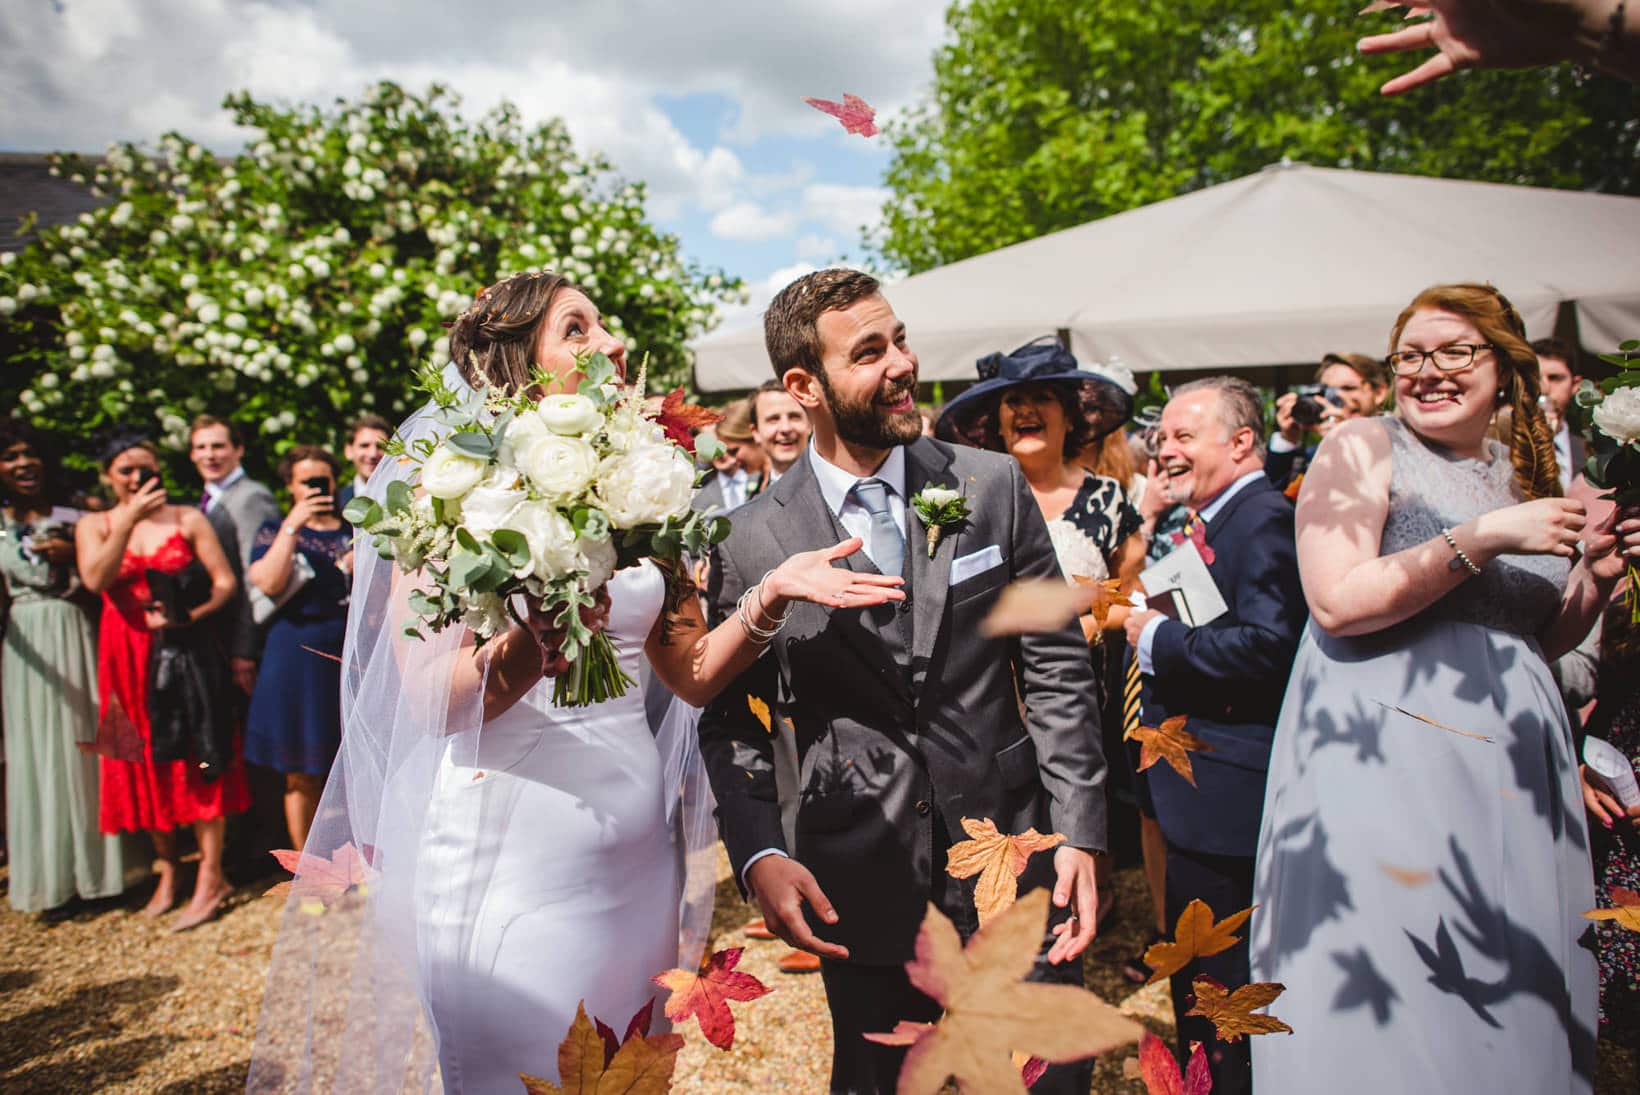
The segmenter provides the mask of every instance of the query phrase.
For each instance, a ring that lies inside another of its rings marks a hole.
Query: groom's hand
[[[1055,964],[1079,957],[1093,940],[1097,926],[1098,898],[1095,877],[1094,858],[1089,852],[1063,845],[1054,852],[1056,879],[1053,894],[1053,905],[1061,908],[1069,906],[1073,917],[1052,929],[1058,937],[1048,952],[1048,961]]]
[[[813,934],[802,912],[805,901],[828,924],[838,923],[837,913],[818,885],[811,872],[795,860],[783,855],[771,854],[757,860],[747,871],[747,881],[759,905],[768,929],[789,945],[825,958],[846,959],[849,953],[845,947],[823,941]]]

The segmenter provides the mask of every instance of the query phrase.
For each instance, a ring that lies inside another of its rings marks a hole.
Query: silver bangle
[[[790,608],[779,617],[772,628],[764,628],[754,622],[747,601],[756,597],[758,612],[766,613],[761,600],[761,581],[744,591],[737,603],[737,616],[749,639],[757,645],[768,645],[785,625],[790,615]]]
[[[1467,570],[1473,576],[1480,576],[1482,572],[1459,546],[1449,528],[1441,528],[1441,534],[1448,544],[1456,558],[1449,565],[1449,569],[1456,570],[1461,567]]]

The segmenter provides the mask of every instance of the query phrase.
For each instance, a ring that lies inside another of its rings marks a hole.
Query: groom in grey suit
[[[1034,978],[1081,984],[1080,956],[1094,934],[1096,904],[1092,853],[1104,848],[1103,762],[1092,664],[1079,627],[1020,638],[982,638],[978,627],[1009,581],[1060,576],[1046,525],[1016,463],[1005,456],[922,438],[915,398],[918,365],[901,325],[874,278],[834,268],[800,278],[774,298],[764,320],[774,371],[812,417],[813,444],[778,482],[735,513],[733,533],[717,550],[709,592],[718,611],[731,615],[740,596],[788,556],[860,535],[866,548],[839,564],[903,575],[907,599],[873,608],[797,604],[765,655],[708,706],[700,723],[701,744],[719,806],[720,829],[737,877],[777,936],[819,955],[834,1029],[832,1092],[893,1092],[904,1051],[865,1042],[864,1033],[890,1030],[898,1020],[937,1020],[940,1007],[911,986],[904,970],[928,902],[934,902],[966,937],[978,929],[973,880],[953,880],[945,870],[949,846],[966,838],[961,819],[991,819],[1003,833],[1060,832],[1067,844],[1031,858],[1020,889],[1052,886],[1055,907]],[[791,725],[797,745],[796,810],[791,843],[783,832],[773,736],[751,710],[748,697],[757,697]],[[942,530],[933,549],[911,499],[926,485],[956,489],[968,500],[967,520]],[[1051,1068],[1035,1090],[1087,1093],[1091,1063]]]

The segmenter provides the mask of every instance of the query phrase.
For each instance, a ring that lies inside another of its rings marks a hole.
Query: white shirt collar
[[[242,464],[221,480],[214,482],[206,482],[204,486],[204,492],[214,503],[223,492],[246,475]]]
[[[826,504],[833,514],[841,515],[845,503],[856,482],[863,478],[876,478],[882,480],[902,501],[906,499],[905,484],[905,461],[904,446],[893,446],[886,458],[872,476],[860,477],[840,468],[821,457],[811,441],[808,452],[812,468]]]
[[[1205,523],[1210,523],[1229,501],[1244,487],[1265,475],[1264,469],[1260,467],[1238,478],[1209,503],[1197,512],[1197,519]]]

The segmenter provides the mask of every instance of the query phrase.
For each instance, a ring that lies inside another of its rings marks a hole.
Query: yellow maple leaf
[[[1033,890],[973,936],[965,949],[953,923],[930,903],[916,941],[916,957],[906,967],[911,983],[945,1009],[942,1018],[930,1027],[902,1022],[892,1033],[866,1035],[868,1040],[910,1046],[899,1077],[898,1095],[936,1095],[952,1077],[968,1095],[1024,1095],[1027,1089],[1012,1054],[1022,1053],[1051,1064],[1078,1060],[1136,1042],[1144,1028],[1092,993],[1074,985],[1025,982],[1035,965],[1049,914],[1049,890]]]
[[[1092,599],[1088,610],[1093,615],[1098,626],[1104,628],[1111,608],[1128,604],[1128,600],[1121,592],[1122,583],[1120,579],[1097,580],[1078,575],[1073,577],[1076,582],[1091,589]]]
[[[981,927],[1013,905],[1017,894],[1017,878],[1024,871],[1030,856],[1036,852],[1054,848],[1066,839],[1062,834],[1041,835],[1032,827],[1016,837],[1000,833],[992,820],[963,818],[961,824],[971,839],[952,845],[948,851],[947,873],[955,878],[964,879],[979,874],[974,900]]]
[[[1610,892],[1614,907],[1610,908],[1599,908],[1583,913],[1584,917],[1591,920],[1611,920],[1630,931],[1640,932],[1640,894],[1623,888],[1613,887]]]
[[[664,1095],[669,1091],[678,1053],[684,1045],[683,1036],[673,1034],[646,1036],[629,1032],[626,1040],[611,1054],[605,1041],[587,1015],[582,1001],[569,1031],[558,1050],[559,1084],[520,1072],[519,1077],[528,1095]]]
[[[1194,787],[1195,783],[1192,764],[1189,755],[1190,751],[1212,752],[1213,748],[1183,729],[1189,719],[1181,715],[1164,720],[1159,727],[1140,726],[1132,736],[1141,743],[1139,771],[1145,771],[1160,760],[1165,760],[1183,778]]]
[[[1235,1042],[1245,1035],[1260,1035],[1279,1031],[1292,1033],[1292,1028],[1276,1016],[1253,1014],[1254,1009],[1268,1006],[1285,990],[1281,983],[1252,983],[1229,992],[1220,983],[1205,975],[1194,978],[1195,1004],[1186,1014],[1206,1018],[1213,1023],[1218,1037],[1225,1042]]]
[[[1193,899],[1179,916],[1172,941],[1157,942],[1146,951],[1143,961],[1154,970],[1148,983],[1155,983],[1177,972],[1194,959],[1218,954],[1235,945],[1240,939],[1234,934],[1248,919],[1256,906],[1250,907],[1216,922],[1211,908],[1201,900]]]
[[[773,734],[770,708],[768,704],[757,696],[748,694],[747,699],[748,707],[752,714],[756,717],[767,733]]]

